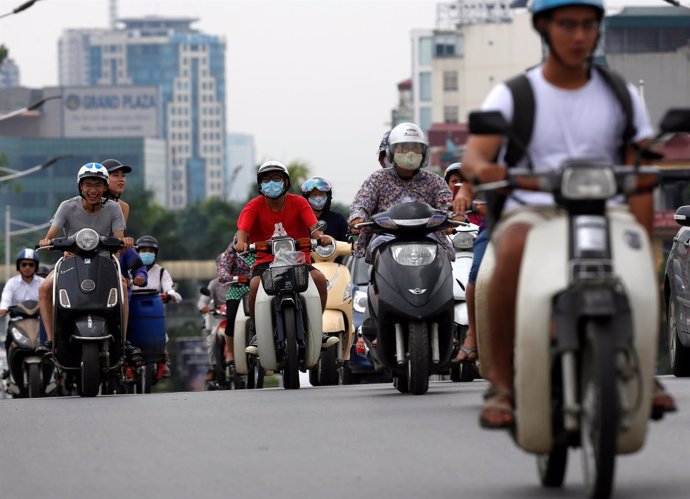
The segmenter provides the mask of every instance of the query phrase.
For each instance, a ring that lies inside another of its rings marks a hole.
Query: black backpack
[[[531,85],[525,73],[523,73],[505,82],[512,93],[514,109],[511,130],[526,148],[531,140],[534,125],[535,101]],[[613,92],[620,104],[624,114],[626,122],[623,137],[623,143],[620,152],[620,160],[623,161],[625,149],[636,134],[636,130],[633,123],[633,116],[632,101],[625,81],[620,75],[605,67],[598,65],[593,65]],[[520,147],[514,142],[509,140],[505,157],[505,165],[514,166],[523,158],[524,154]]]

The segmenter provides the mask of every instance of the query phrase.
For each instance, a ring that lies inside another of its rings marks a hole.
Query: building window
[[[419,39],[419,64],[422,66],[427,66],[431,65],[432,61],[432,53],[433,41],[431,37],[423,37]]]
[[[444,91],[458,91],[458,71],[444,71],[443,76],[443,85]]]
[[[432,100],[431,81],[431,72],[421,72],[419,76],[420,81],[419,90],[419,99],[423,102],[427,102]]]
[[[449,34],[436,36],[434,43],[435,46],[434,51],[435,58],[445,58],[462,57],[462,37],[455,34]]]
[[[424,107],[420,109],[420,121],[419,125],[425,135],[429,136],[428,135],[429,128],[431,127],[432,121],[432,111],[431,107]]]
[[[458,106],[444,106],[444,123],[458,123],[459,119],[459,111]]]

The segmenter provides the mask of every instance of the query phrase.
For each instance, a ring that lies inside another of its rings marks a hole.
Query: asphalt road
[[[36,498],[295,498],[563,498],[584,497],[579,452],[571,452],[566,486],[561,490],[543,490],[538,483],[535,458],[518,449],[506,433],[480,430],[477,419],[485,381],[469,383],[433,382],[426,396],[399,395],[391,385],[374,385],[304,388],[294,392],[281,389],[111,396],[92,399],[62,398],[23,400],[0,400],[0,495],[3,499]],[[681,412],[652,425],[645,448],[637,454],[617,458],[616,499],[652,498],[678,499],[690,496],[690,480],[687,473],[690,444],[690,380],[665,378],[669,389],[677,398]]]

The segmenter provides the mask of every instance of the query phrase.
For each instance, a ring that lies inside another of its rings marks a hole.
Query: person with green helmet
[[[633,148],[645,145],[653,134],[644,102],[633,86],[611,71],[593,64],[593,55],[601,35],[600,28],[605,12],[603,0],[534,0],[530,7],[534,28],[541,37],[546,49],[545,61],[521,75],[493,88],[482,105],[483,111],[499,111],[517,134],[522,129],[530,127],[525,154],[513,154],[511,141],[505,148],[501,135],[473,135],[469,137],[463,160],[463,173],[471,180],[486,183],[505,179],[506,167],[528,165],[528,158],[540,168],[557,169],[566,158],[598,157],[615,164],[630,163]],[[513,354],[515,330],[515,307],[521,260],[528,232],[545,210],[532,209],[536,206],[553,206],[554,200],[549,194],[516,190],[506,199],[497,223],[490,230],[496,261],[488,289],[488,329],[491,389],[487,394],[479,420],[484,428],[509,428],[514,425],[513,370]],[[629,197],[628,208],[641,225],[651,231],[653,208],[651,193]],[[652,413],[676,411],[673,399],[657,381],[653,401]],[[525,99],[515,98],[519,95],[530,95],[532,107],[525,107]],[[463,200],[454,205],[456,210],[467,209]],[[521,82],[522,90],[517,90],[515,82]],[[529,117],[529,126],[520,125]]]

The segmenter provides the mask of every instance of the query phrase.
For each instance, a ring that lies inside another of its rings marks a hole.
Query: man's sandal
[[[512,390],[491,385],[484,395],[484,404],[479,419],[479,423],[482,428],[489,429],[510,429],[514,427],[514,396]],[[493,421],[487,417],[487,413],[492,413],[500,415],[501,422]]]
[[[651,419],[657,421],[662,419],[665,413],[676,412],[677,408],[673,398],[665,389],[661,383],[655,377],[652,396]]]

